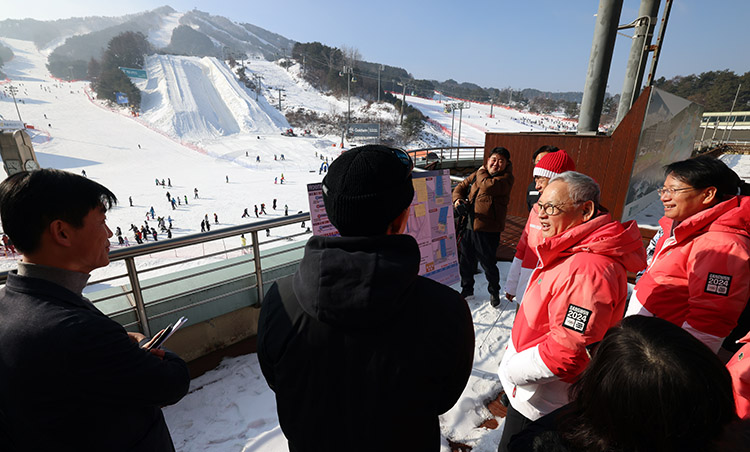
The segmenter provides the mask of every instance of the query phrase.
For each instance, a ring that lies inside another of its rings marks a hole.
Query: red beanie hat
[[[575,171],[575,164],[572,159],[565,150],[560,150],[546,154],[535,166],[533,172],[533,176],[538,176],[551,178],[567,171]]]

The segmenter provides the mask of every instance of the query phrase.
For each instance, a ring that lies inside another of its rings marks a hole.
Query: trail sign
[[[133,78],[148,79],[146,70],[130,68],[123,67],[119,67],[120,70],[126,75],[131,78]]]
[[[380,138],[380,124],[376,123],[365,123],[361,124],[348,124],[347,135],[351,137],[376,138]]]

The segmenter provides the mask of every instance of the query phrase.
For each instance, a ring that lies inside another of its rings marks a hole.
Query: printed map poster
[[[449,286],[459,282],[459,278],[455,229],[451,195],[450,173],[448,169],[438,171],[418,172],[412,173],[412,178],[415,192],[405,233],[413,236],[417,241],[421,251],[420,274]]]
[[[448,169],[439,171],[419,172],[412,173],[415,195],[410,208],[410,213],[405,233],[414,237],[419,245],[421,257],[419,274],[449,286],[456,284],[459,280],[456,240],[451,194],[450,175]],[[320,236],[339,236],[338,230],[328,221],[322,197],[322,183],[308,184],[308,193],[313,234]]]

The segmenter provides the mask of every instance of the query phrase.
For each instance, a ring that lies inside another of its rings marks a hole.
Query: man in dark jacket
[[[92,180],[63,171],[43,169],[12,175],[0,184],[0,215],[5,232],[13,239],[23,256],[17,270],[9,273],[6,285],[0,293],[0,449],[14,451],[70,450],[125,451],[175,451],[160,407],[175,403],[187,393],[189,382],[187,366],[177,355],[161,350],[147,351],[138,346],[146,338],[141,334],[128,332],[101,312],[81,294],[92,270],[108,265],[109,238],[113,235],[105,223],[105,212],[117,200],[110,191]]]
[[[335,160],[323,182],[323,200],[330,222],[340,231],[341,237],[311,237],[297,273],[274,283],[263,301],[259,322],[258,351],[262,372],[276,397],[280,426],[288,440],[290,451],[383,451],[394,447],[400,450],[436,451],[441,449],[438,416],[451,408],[461,395],[469,376],[473,360],[474,334],[470,310],[459,294],[447,287],[419,275],[420,252],[415,238],[403,234],[414,193],[411,176],[412,160],[402,151],[375,144],[349,150]]]
[[[500,239],[500,235],[504,229],[511,189],[514,181],[509,151],[502,147],[496,147],[491,152],[486,163],[456,186],[453,192],[454,207],[468,206],[469,214],[469,221],[461,239],[460,249],[459,270],[461,278],[462,296],[466,297],[474,295],[474,275],[477,269],[477,263],[481,264],[486,276],[492,306],[498,306],[500,288],[496,254]]]

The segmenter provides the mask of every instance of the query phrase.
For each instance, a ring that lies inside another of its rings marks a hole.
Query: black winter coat
[[[190,381],[187,365],[176,355],[168,351],[162,359],[140,348],[132,342],[123,327],[103,314],[85,299],[56,284],[41,279],[19,276],[13,272],[8,275],[7,285],[0,292],[0,445],[3,451],[174,451],[173,445],[160,407],[175,403],[187,393]]]
[[[292,451],[372,451],[395,450],[436,451],[440,448],[438,415],[450,409],[461,395],[469,376],[473,361],[474,335],[471,314],[464,300],[452,289],[418,275],[420,253],[415,239],[405,234],[373,237],[310,238],[297,273],[274,284],[264,299],[259,322],[258,353],[262,371],[276,396],[280,424]]]

